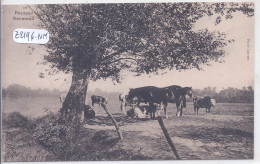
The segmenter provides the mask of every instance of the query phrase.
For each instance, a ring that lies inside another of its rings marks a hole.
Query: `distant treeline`
[[[222,90],[218,92],[216,91],[216,87],[206,87],[203,89],[193,89],[193,95],[196,96],[209,96],[213,98],[218,102],[229,103],[253,103],[254,101],[254,91],[251,85],[247,87],[244,87],[241,89],[234,88],[230,87],[226,89],[222,89]],[[51,90],[47,89],[33,89],[17,84],[12,84],[7,87],[2,89],[2,94],[3,98],[22,98],[33,97],[37,98],[42,97],[56,97],[58,98],[62,93],[66,93],[66,92],[58,90],[58,89]],[[88,91],[87,96],[88,100],[89,99],[91,95],[99,95],[113,101],[118,100],[119,92],[109,92],[103,91],[99,89],[94,90],[96,91]],[[188,99],[188,101],[193,101],[190,99]]]
[[[11,85],[10,85],[6,88],[2,88],[2,94],[3,98],[13,98],[11,99],[23,98],[36,97],[34,98],[45,97],[56,97],[60,96],[62,92],[60,90],[56,89],[52,90],[46,89],[31,89],[30,87],[26,87],[18,84],[13,84]]]
[[[31,89],[30,87],[26,87],[18,84],[13,84],[11,85],[10,85],[6,88],[2,88],[2,94],[3,98],[9,98],[13,99],[22,98],[29,98],[34,97],[32,98],[50,97],[59,98],[61,94],[63,94],[67,92],[65,91],[61,91],[57,89],[50,90],[45,88],[46,89]],[[119,92],[109,92],[103,91],[99,89],[95,89],[95,91],[88,91],[87,96],[88,99],[90,99],[91,95],[99,95],[104,97],[110,100],[118,100]]]
[[[198,89],[194,89],[193,92],[195,96],[209,96],[213,98],[218,102],[229,103],[253,103],[254,101],[254,91],[251,85],[247,87],[242,87],[244,88],[240,89],[229,87],[226,89],[222,89],[221,91],[217,92],[216,91],[216,87],[210,88],[212,87],[206,87],[203,89],[202,90]]]

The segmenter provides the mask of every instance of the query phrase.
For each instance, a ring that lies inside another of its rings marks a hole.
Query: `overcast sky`
[[[144,75],[137,77],[135,77],[127,71],[122,72],[123,79],[121,83],[114,85],[111,80],[102,81],[102,80],[94,82],[90,80],[89,90],[94,90],[97,88],[108,91],[126,91],[130,88],[152,85],[160,87],[171,85],[190,86],[201,89],[208,86],[215,87],[219,90],[223,88],[232,87],[241,88],[245,86],[253,85],[254,81],[254,18],[249,18],[241,14],[236,14],[233,19],[225,21],[215,27],[213,18],[205,18],[197,22],[195,29],[197,30],[207,28],[211,31],[216,30],[229,33],[228,37],[235,39],[235,42],[227,46],[225,50],[229,52],[228,56],[224,57],[225,63],[214,63],[210,66],[205,66],[204,71],[192,70],[188,70],[180,72],[174,71],[168,71],[167,74],[161,75]],[[60,74],[53,76],[45,76],[45,78],[39,78],[39,73],[44,71],[45,67],[41,65],[37,65],[37,62],[40,62],[44,53],[41,48],[37,49],[32,55],[29,55],[28,45],[15,43],[12,39],[12,34],[15,28],[37,28],[36,23],[28,21],[24,23],[21,21],[13,21],[12,18],[14,15],[15,10],[22,10],[22,7],[8,6],[4,6],[3,40],[2,67],[2,86],[5,87],[13,83],[17,83],[32,88],[46,88],[53,89],[68,90],[70,85],[71,75]],[[246,59],[249,54],[249,60]],[[67,79],[65,82],[63,78]],[[60,80],[54,80],[58,78]]]

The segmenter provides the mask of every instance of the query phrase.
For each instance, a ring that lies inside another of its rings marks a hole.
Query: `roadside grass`
[[[56,160],[55,156],[50,152],[36,142],[33,137],[29,130],[26,128],[28,127],[30,123],[29,119],[17,112],[12,112],[14,113],[7,114],[3,114],[2,117],[3,118],[2,123],[2,147],[3,161],[8,162],[18,162],[22,161],[26,162],[35,161],[39,161]]]
[[[122,150],[118,144],[123,141],[118,140],[117,135],[112,131],[99,131],[82,128],[76,129],[71,125],[58,124],[58,115],[56,114],[50,113],[42,117],[34,119],[29,119],[17,112],[14,112],[9,114],[3,114],[3,150],[4,148],[3,158],[5,162],[20,162],[53,161],[86,161],[119,160],[145,160],[152,159],[146,156],[134,153],[128,150]]]

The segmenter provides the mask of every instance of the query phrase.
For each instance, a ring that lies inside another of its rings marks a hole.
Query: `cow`
[[[99,108],[101,104],[107,104],[108,102],[109,101],[105,98],[101,96],[92,95],[91,97],[92,105],[93,107],[95,103],[100,105],[99,106]]]
[[[211,106],[212,107],[214,107],[216,103],[217,102],[213,99],[210,99],[212,98],[208,96],[202,97],[198,97],[194,96],[193,100],[194,106],[194,111],[197,115],[198,113],[199,108],[206,108],[206,113],[210,113]]]
[[[120,107],[121,112],[124,116],[126,114],[125,110],[126,102],[126,98],[129,96],[123,93],[122,93],[119,95]]]

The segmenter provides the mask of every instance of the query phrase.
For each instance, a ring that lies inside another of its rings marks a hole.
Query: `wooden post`
[[[115,127],[117,132],[120,139],[123,139],[123,137],[118,125],[116,121],[113,117],[108,111],[105,104],[102,103],[101,105],[111,119]]]
[[[178,154],[176,149],[170,137],[166,128],[165,127],[161,116],[158,116],[158,121],[164,134],[167,141],[173,152],[178,160],[182,160],[181,159]]]

